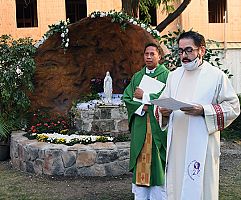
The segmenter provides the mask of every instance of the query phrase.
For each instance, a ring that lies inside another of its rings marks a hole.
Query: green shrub
[[[233,123],[221,132],[221,137],[227,140],[240,140],[241,138],[241,115],[239,115],[233,122]],[[241,95],[239,95],[239,100],[241,103]]]
[[[28,109],[30,105],[30,101],[27,94],[33,90],[33,76],[35,69],[35,63],[33,57],[35,53],[36,49],[32,44],[33,40],[29,38],[21,38],[17,40],[13,39],[10,35],[2,35],[0,38],[0,140],[8,137],[12,130],[21,128],[26,122],[24,119]]]

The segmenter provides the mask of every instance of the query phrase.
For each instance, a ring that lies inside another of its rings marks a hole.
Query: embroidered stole
[[[189,122],[186,151],[185,166],[184,176],[183,179],[183,183],[180,200],[201,199],[203,190],[203,186],[204,170],[208,141],[208,133],[205,122],[204,118],[200,116],[190,116]],[[213,78],[211,73],[208,72],[209,67],[205,66],[202,70],[197,81],[198,81],[194,96],[197,97],[193,101],[200,104],[211,104],[214,92],[215,92],[215,83],[216,79]],[[176,76],[176,81],[173,88],[174,94],[173,98],[175,98],[180,80],[184,73],[184,69],[180,69],[180,73]],[[169,150],[172,136],[172,123],[170,123],[168,129],[167,151],[167,155],[169,154]],[[202,93],[208,90],[205,88],[209,87],[208,93]],[[210,80],[207,87],[206,81],[206,80]],[[174,115],[171,115],[170,121]]]
[[[147,128],[145,141],[143,147],[139,156],[138,155],[136,170],[136,185],[139,185],[150,186],[151,167],[152,155],[152,137],[150,119],[149,114],[147,114]]]

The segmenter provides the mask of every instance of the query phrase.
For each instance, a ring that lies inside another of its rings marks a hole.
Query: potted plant
[[[0,150],[1,154],[0,160],[4,160],[9,157],[9,147],[10,135],[12,131],[22,128],[26,124],[25,117],[26,114],[30,105],[30,101],[27,94],[33,90],[33,85],[32,80],[35,68],[35,63],[33,58],[36,48],[32,44],[32,39],[28,38],[13,39],[11,35],[2,35],[0,38]],[[2,156],[3,152],[8,153],[8,155],[3,154]]]

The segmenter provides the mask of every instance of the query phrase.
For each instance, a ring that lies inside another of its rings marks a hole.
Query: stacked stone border
[[[10,154],[13,167],[25,172],[34,173],[38,175],[46,175],[69,176],[115,176],[129,174],[128,169],[130,149],[130,142],[123,142],[111,143],[113,142],[103,143],[99,142],[87,145],[80,144],[76,144],[72,146],[68,146],[63,144],[54,144],[43,142],[39,142],[36,140],[30,140],[24,136],[24,132],[13,132],[11,138]]]

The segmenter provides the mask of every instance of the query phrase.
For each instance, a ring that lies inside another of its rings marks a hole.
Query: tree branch
[[[185,10],[189,3],[191,3],[191,0],[184,0],[181,4],[174,12],[169,14],[156,28],[159,32],[161,32],[172,22]]]

